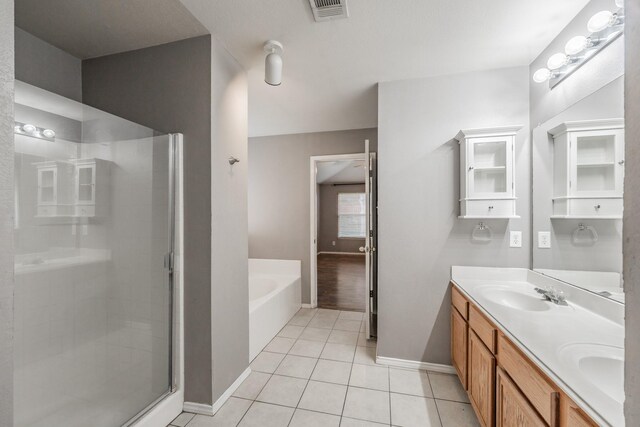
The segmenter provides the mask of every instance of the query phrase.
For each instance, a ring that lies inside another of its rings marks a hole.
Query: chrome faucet
[[[566,298],[563,291],[557,289],[551,286],[550,286],[543,289],[539,288],[535,288],[535,291],[541,294],[544,298],[546,300],[558,305],[567,305]]]

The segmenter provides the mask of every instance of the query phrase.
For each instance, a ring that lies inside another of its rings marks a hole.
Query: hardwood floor
[[[356,255],[319,254],[317,260],[318,280],[318,307],[323,308],[364,312],[365,308],[365,257]]]

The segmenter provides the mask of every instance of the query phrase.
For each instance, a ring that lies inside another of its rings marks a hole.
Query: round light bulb
[[[533,75],[533,80],[537,83],[542,83],[546,81],[550,78],[551,74],[550,70],[546,68],[539,68]]]
[[[601,11],[592,16],[588,22],[587,27],[589,32],[595,33],[599,32],[607,28],[615,23],[615,16],[612,12],[605,10],[606,11]]]
[[[22,130],[27,133],[33,133],[35,132],[37,128],[33,125],[29,124],[25,124],[22,126]]]
[[[550,57],[547,63],[547,67],[551,70],[556,70],[562,67],[567,64],[569,59],[568,56],[563,53],[556,53]]]
[[[568,41],[565,46],[565,53],[568,55],[576,55],[584,50],[589,46],[590,42],[589,38],[582,36],[575,36]]]
[[[616,6],[620,8],[624,8],[624,0],[615,0],[615,2]]]
[[[51,139],[55,137],[55,135],[56,135],[54,131],[50,129],[46,129],[42,131],[42,135],[46,137]]]

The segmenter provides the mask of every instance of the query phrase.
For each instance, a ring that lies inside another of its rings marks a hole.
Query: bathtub
[[[250,360],[254,359],[301,307],[301,260],[249,259],[249,296]]]

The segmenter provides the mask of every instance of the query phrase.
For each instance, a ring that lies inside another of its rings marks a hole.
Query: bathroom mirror
[[[624,128],[623,75],[597,90],[533,130],[532,181],[533,234],[532,239],[533,269],[542,273],[622,303],[624,299],[622,276],[622,224],[624,161]]]

